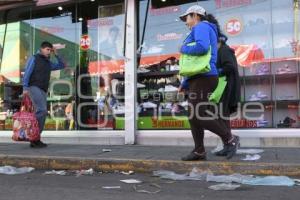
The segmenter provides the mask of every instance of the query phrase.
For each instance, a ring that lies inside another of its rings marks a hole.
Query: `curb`
[[[243,174],[262,175],[266,176],[269,175],[300,176],[300,164],[286,163],[285,164],[279,163],[252,163],[230,162],[217,162],[209,161],[189,162],[166,160],[148,160],[126,159],[106,159],[92,158],[68,157],[46,156],[26,156],[26,157],[19,155],[0,155],[0,166],[9,165],[16,167],[32,167],[39,170],[70,170],[87,169],[92,168],[97,171],[113,172],[116,171],[130,171],[130,170],[141,173],[151,173],[156,170],[169,170],[181,173],[185,173],[190,171],[195,167],[201,170],[209,170],[216,174],[231,174],[238,173]]]

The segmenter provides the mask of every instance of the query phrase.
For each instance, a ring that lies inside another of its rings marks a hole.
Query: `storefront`
[[[140,130],[166,130],[189,130],[186,96],[177,93],[181,78],[178,74],[178,49],[189,30],[177,17],[197,1],[148,0],[134,1],[116,0],[112,1],[98,0],[80,0],[76,1],[60,0],[49,1],[41,0],[27,2],[26,6],[17,7],[7,10],[1,9],[0,42],[2,55],[0,73],[0,129],[4,131],[12,128],[12,115],[19,109],[22,90],[22,77],[26,60],[38,50],[41,42],[45,40],[53,43],[64,60],[67,68],[61,71],[53,72],[51,76],[51,84],[48,94],[48,109],[49,113],[46,123],[46,130],[64,130],[68,131],[81,130],[111,132],[123,129],[129,138],[128,143],[134,143],[134,133],[138,134]],[[224,33],[229,37],[228,44],[235,50],[242,84],[242,97],[238,115],[232,117],[231,126],[236,129],[300,128],[300,81],[299,0],[210,0],[197,2],[209,12],[216,16]]]

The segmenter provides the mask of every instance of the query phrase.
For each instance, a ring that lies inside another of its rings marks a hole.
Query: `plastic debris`
[[[238,149],[237,152],[237,154],[260,154],[264,152],[264,150],[260,149]]]
[[[136,172],[132,171],[126,172],[123,171],[119,173],[122,173],[120,174],[127,175],[132,175]]]
[[[33,171],[35,169],[31,167],[26,167],[18,168],[10,166],[2,166],[4,167],[0,167],[0,174],[11,175],[15,175],[29,173]]]
[[[153,175],[156,176],[160,177],[161,179],[178,180],[182,181],[185,180],[206,180],[207,182],[228,183],[235,183],[247,185],[251,185],[272,186],[292,186],[296,184],[295,181],[285,176],[275,176],[257,177],[250,175],[235,174],[229,175],[215,175],[209,171],[204,171],[200,172],[195,169],[190,173],[188,174],[176,174],[175,172],[162,170],[153,172]]]
[[[153,183],[148,186],[156,188],[158,189],[154,191],[150,191],[143,189],[138,189],[138,188],[143,186],[141,185],[134,185],[133,187],[136,192],[141,193],[153,194],[157,194],[157,193],[161,192],[161,186],[160,186],[157,184]]]
[[[142,181],[134,179],[127,179],[123,180],[120,180],[121,182],[129,184],[141,184],[142,182]]]
[[[246,155],[246,157],[241,160],[245,161],[255,161],[260,159],[262,157],[260,155],[256,154],[252,155]]]
[[[224,183],[223,184],[213,185],[208,188],[213,190],[220,191],[231,191],[235,190],[241,186],[242,185],[230,184],[232,183],[228,184]]]
[[[176,181],[191,180],[205,180],[207,175],[211,173],[206,171],[204,172],[200,172],[195,168],[188,174],[178,174],[172,171],[163,170],[155,171],[153,173],[154,176],[157,176],[163,179],[167,179]]]
[[[86,170],[80,170],[76,171],[76,175],[77,177],[83,175],[93,175],[94,171],[91,167],[90,169]]]
[[[112,150],[110,149],[102,149],[102,152],[112,152]]]
[[[211,182],[224,183],[238,183],[242,184],[244,180],[250,180],[254,177],[253,176],[247,175],[235,174],[231,174],[233,175],[218,175],[220,176],[212,175],[208,175],[206,179],[207,182]]]
[[[252,179],[248,180],[243,180],[243,184],[259,186],[294,186],[296,182],[288,177],[284,176],[268,176],[266,177],[256,177]]]
[[[67,174],[66,171],[62,171],[64,170],[60,171],[52,170],[53,171],[48,171],[43,174],[48,175],[58,175],[65,176]]]
[[[121,186],[103,186],[102,189],[121,189]]]

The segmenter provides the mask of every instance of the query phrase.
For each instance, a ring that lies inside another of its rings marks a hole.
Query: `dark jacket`
[[[224,44],[218,49],[217,67],[219,72],[219,76],[226,76],[227,84],[226,88],[223,94],[221,101],[223,104],[224,114],[231,114],[237,111],[237,107],[239,102],[240,102],[241,96],[241,85],[240,78],[238,70],[238,64],[236,59],[234,50],[229,47],[228,45]]]
[[[23,79],[23,88],[24,90],[28,89],[28,87],[32,86],[36,86],[43,90],[47,92],[49,85],[51,71],[56,70],[62,69],[64,68],[64,64],[61,59],[57,56],[56,57],[58,61],[58,63],[54,63],[49,60],[49,58],[47,58],[39,53],[30,58],[27,62]]]

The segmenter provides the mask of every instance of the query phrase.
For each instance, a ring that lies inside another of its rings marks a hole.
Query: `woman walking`
[[[204,55],[210,52],[210,71],[194,75],[184,79],[179,90],[188,89],[189,97],[189,109],[190,117],[189,121],[195,145],[195,148],[186,156],[181,159],[185,161],[206,160],[206,153],[204,145],[204,130],[206,129],[218,135],[227,147],[227,158],[230,159],[235,155],[239,144],[239,139],[231,134],[231,130],[226,127],[222,121],[211,116],[209,113],[213,112],[213,106],[208,105],[210,95],[216,88],[218,84],[218,71],[216,66],[218,46],[218,31],[216,25],[208,21],[216,19],[213,16],[206,13],[205,9],[200,6],[196,5],[189,8],[184,14],[180,16],[180,19],[186,23],[191,32],[184,42],[180,50],[181,54],[196,56]]]

